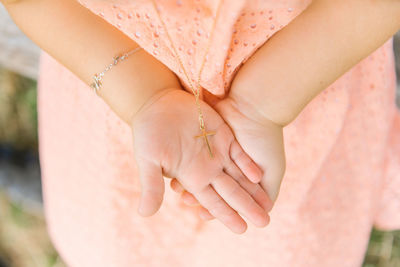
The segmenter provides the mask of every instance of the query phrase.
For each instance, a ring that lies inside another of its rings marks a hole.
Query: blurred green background
[[[52,246],[47,233],[41,202],[41,189],[38,153],[37,120],[36,99],[37,95],[36,86],[36,81],[0,67],[0,216],[0,267],[36,267],[65,266]]]
[[[38,154],[36,96],[36,82],[31,79],[21,76],[11,71],[0,68],[0,179],[8,180],[2,186],[0,182],[0,267],[38,267],[65,266],[53,247],[48,237],[40,203],[40,172],[38,168]],[[400,266],[400,231],[386,232],[373,230],[365,259],[364,266],[396,267]],[[27,183],[27,179],[35,179],[36,181]],[[10,181],[10,178],[17,181],[23,179],[23,182]],[[1,175],[11,175],[6,178]]]
[[[32,44],[16,28],[0,8],[0,267],[57,267],[66,266],[52,245],[47,233],[42,206],[38,147],[36,102],[37,92],[36,74],[39,49]],[[400,267],[400,231],[384,232],[373,229],[371,233],[370,241],[363,266],[392,267]],[[396,42],[398,77],[400,77],[400,32]],[[397,102],[400,107],[399,96]]]

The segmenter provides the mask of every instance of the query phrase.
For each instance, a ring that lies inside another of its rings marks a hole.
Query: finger
[[[190,206],[196,206],[200,205],[196,198],[190,193],[184,189],[182,185],[180,183],[176,178],[173,178],[170,183],[172,189],[177,193],[181,194],[182,201],[187,205]]]
[[[138,211],[140,215],[145,217],[150,216],[157,212],[159,209],[163,200],[164,190],[165,192],[165,186],[161,167],[153,163],[152,163],[145,160],[137,162],[141,184],[141,190],[142,188]]]
[[[184,188],[176,178],[173,178],[170,182],[170,186],[174,192],[175,191],[176,193],[180,193],[180,194],[184,192],[185,190]]]
[[[209,220],[215,219],[215,218],[208,210],[201,206],[199,206],[198,213],[201,219],[208,221]]]
[[[254,183],[259,183],[261,180],[263,176],[263,172],[262,171],[245,152],[236,140],[234,140],[231,145],[230,148],[230,156],[233,161],[247,178]]]
[[[213,188],[209,185],[202,190],[194,194],[198,200],[201,205],[209,211],[214,217],[218,219],[225,225],[235,233],[241,234],[245,232],[247,228],[247,224],[240,215],[227,204],[216,192]]]
[[[253,224],[259,227],[263,227],[267,225],[269,221],[268,213],[251,197],[249,193],[244,190],[233,178],[223,172],[216,177],[216,178],[212,180],[211,184],[215,190],[231,207],[242,215],[242,214],[251,221],[253,222]]]
[[[269,197],[267,192],[262,188],[260,184],[256,184],[251,182],[247,179],[236,165],[229,159],[224,168],[226,173],[237,181],[242,188],[249,193],[254,200],[267,212],[270,212],[273,206],[273,202]]]
[[[189,206],[196,206],[200,205],[196,198],[190,193],[188,191],[184,191],[183,193],[182,191],[181,197],[184,203]]]

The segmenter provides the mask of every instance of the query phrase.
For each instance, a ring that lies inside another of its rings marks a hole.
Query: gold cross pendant
[[[212,153],[211,149],[207,136],[215,135],[217,133],[213,132],[208,132],[204,129],[206,128],[201,128],[201,132],[203,132],[199,135],[195,136],[195,138],[203,137],[207,145],[209,152],[210,156],[213,157],[213,153]]]

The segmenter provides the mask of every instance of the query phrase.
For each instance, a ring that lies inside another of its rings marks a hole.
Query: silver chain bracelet
[[[98,91],[102,88],[102,79],[106,72],[112,69],[112,67],[118,64],[119,62],[124,60],[129,56],[143,48],[139,46],[139,47],[136,48],[122,55],[118,55],[113,58],[113,63],[109,64],[103,71],[97,74],[97,73],[91,78],[94,80],[90,85],[93,89],[96,94],[97,95],[98,95]]]

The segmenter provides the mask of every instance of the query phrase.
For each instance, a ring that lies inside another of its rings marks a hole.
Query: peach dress
[[[395,105],[395,81],[394,58],[391,39],[349,71],[310,102],[297,118],[284,129],[284,137],[287,167],[280,195],[271,214],[271,224],[265,228],[256,228],[250,224],[247,232],[242,235],[233,234],[218,221],[202,222],[191,208],[184,205],[177,194],[167,186],[164,205],[157,214],[148,218],[141,218],[136,212],[141,191],[134,159],[131,131],[90,88],[46,53],[42,54],[38,97],[40,153],[46,214],[50,233],[56,247],[70,267],[125,267],[140,266],[151,267],[172,266],[176,267],[257,266],[361,266],[372,225],[385,229],[400,228],[400,114]],[[311,1],[299,0],[238,0],[232,1],[224,0],[202,79],[202,87],[218,96],[227,92],[235,71],[270,37],[301,13]],[[166,35],[149,0],[127,1],[81,0],[82,4],[124,32],[178,75],[188,90],[185,77],[180,70]],[[197,76],[219,0],[157,0],[158,7],[186,67],[193,79]]]

